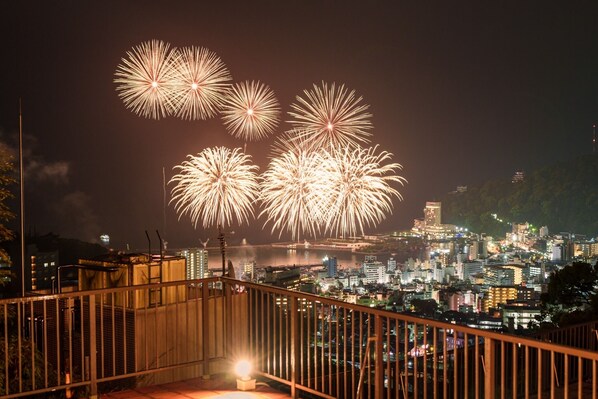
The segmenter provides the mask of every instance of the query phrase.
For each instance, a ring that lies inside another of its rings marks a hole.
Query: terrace
[[[596,336],[596,322],[533,339],[486,331],[383,311],[298,292],[224,278],[207,279],[115,288],[0,301],[0,399],[37,395],[41,397],[223,397],[418,398],[598,398]],[[258,390],[250,392],[236,392],[231,370],[235,361],[248,358],[254,366],[253,376],[259,379]]]

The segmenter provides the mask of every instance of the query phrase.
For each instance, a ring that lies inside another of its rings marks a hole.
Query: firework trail
[[[253,204],[258,195],[257,166],[250,164],[250,156],[242,153],[239,149],[231,150],[225,147],[205,148],[198,156],[189,155],[187,160],[174,168],[180,171],[171,179],[170,183],[177,183],[173,189],[171,202],[175,201],[175,207],[180,217],[184,214],[189,214],[195,227],[201,221],[203,227],[218,225],[225,226],[230,226],[234,218],[240,224],[247,222],[249,215],[253,215]]]
[[[280,107],[272,90],[267,86],[259,82],[249,81],[234,85],[227,96],[225,103],[222,108],[222,119],[229,132],[234,136],[249,141],[257,141],[266,137],[274,131],[278,125],[280,117]]]
[[[303,136],[307,139],[311,148],[335,148],[354,147],[362,143],[367,143],[371,134],[367,131],[373,127],[370,122],[371,114],[367,113],[368,105],[361,103],[363,97],[355,98],[355,91],[349,92],[344,85],[337,87],[334,83],[330,86],[323,82],[321,88],[314,84],[313,90],[304,90],[305,97],[296,96],[297,102],[291,105],[292,111],[287,112],[294,118],[288,122]]]
[[[116,89],[119,96],[127,107],[139,115],[148,118],[159,119],[172,113],[174,109],[175,72],[174,65],[178,59],[178,51],[170,49],[170,45],[162,41],[152,40],[141,44],[127,52],[127,58],[122,58],[116,70],[114,82],[118,84]]]
[[[391,187],[389,183],[396,182],[402,185],[407,181],[402,177],[398,176],[395,172],[402,169],[401,165],[397,163],[382,164],[391,158],[392,154],[383,151],[376,155],[376,147],[365,149],[360,147],[354,149],[346,148],[330,152],[324,151],[321,166],[326,172],[328,178],[326,204],[319,208],[327,211],[324,224],[327,232],[333,233],[338,236],[351,237],[362,234],[365,226],[375,226],[385,218],[387,213],[392,213],[392,196],[402,200],[401,194],[395,189]]]
[[[270,151],[270,158],[274,158],[279,157],[288,152],[292,152],[298,155],[301,151],[306,153],[315,152],[310,148],[309,143],[305,138],[305,135],[301,134],[301,131],[291,130],[277,135],[275,140],[271,146]]]
[[[180,54],[175,65],[176,82],[174,94],[174,102],[177,117],[190,120],[207,119],[216,115],[224,103],[225,96],[230,88],[231,75],[225,65],[215,53],[205,48],[199,47],[187,47],[179,50]]]
[[[321,197],[327,194],[326,187],[328,179],[323,175],[327,172],[321,170],[319,164],[321,160],[317,153],[300,151],[288,151],[273,159],[262,176],[260,199],[263,209],[259,216],[265,215],[267,219],[264,226],[272,222],[272,232],[279,229],[279,238],[284,230],[290,232],[293,240],[298,239],[304,233],[315,237],[324,213],[320,207],[326,203]]]

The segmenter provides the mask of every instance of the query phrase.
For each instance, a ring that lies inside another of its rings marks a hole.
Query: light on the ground
[[[238,362],[237,363],[235,367],[235,372],[241,379],[246,380],[250,378],[251,368],[251,363],[246,360],[242,360]]]
[[[235,366],[235,372],[238,376],[237,381],[237,389],[241,391],[251,391],[256,389],[256,380],[251,378],[250,375],[252,368],[251,363],[246,360],[240,360]]]

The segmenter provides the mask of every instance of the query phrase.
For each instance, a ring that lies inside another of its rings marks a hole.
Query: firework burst
[[[227,96],[226,101],[222,109],[222,119],[228,130],[234,136],[249,141],[257,141],[266,137],[274,131],[278,125],[280,113],[280,107],[272,90],[267,86],[259,82],[250,82],[246,81],[234,86]]]
[[[211,118],[217,114],[224,102],[224,98],[230,87],[231,75],[222,61],[214,52],[202,47],[188,47],[179,50],[180,54],[176,64],[176,83],[175,100],[176,116],[183,119],[194,120]]]
[[[174,108],[175,71],[174,66],[178,58],[178,52],[170,49],[170,44],[156,40],[152,40],[141,44],[127,52],[127,58],[122,58],[122,63],[117,67],[114,82],[118,84],[117,91],[119,96],[127,107],[139,115],[148,118],[159,119],[172,113]]]
[[[177,183],[173,189],[171,202],[175,201],[175,207],[180,217],[184,214],[189,214],[196,228],[200,219],[204,227],[216,225],[230,226],[234,218],[240,224],[247,222],[249,215],[253,215],[253,204],[258,194],[257,171],[258,167],[249,163],[251,156],[243,154],[239,149],[231,150],[225,147],[205,148],[198,156],[189,155],[187,160],[174,168],[180,171],[171,179],[170,183]]]
[[[281,134],[277,135],[275,140],[271,146],[270,155],[271,158],[279,157],[290,151],[295,154],[299,154],[299,152],[303,152],[307,153],[312,152],[308,142],[303,134],[292,131],[288,131]]]
[[[338,88],[334,83],[330,86],[323,82],[321,88],[314,84],[313,90],[304,90],[305,98],[298,96],[296,98],[297,102],[291,105],[292,110],[288,113],[294,118],[288,122],[309,141],[312,148],[343,148],[347,146],[355,147],[360,143],[367,143],[371,134],[367,131],[372,127],[370,122],[371,114],[367,113],[368,105],[361,103],[362,97],[356,98],[355,91],[348,91],[343,84]]]
[[[376,155],[376,147],[366,149],[359,147],[354,149],[346,148],[323,153],[323,161],[322,166],[328,179],[328,187],[327,204],[319,208],[326,210],[325,225],[328,232],[347,237],[351,237],[363,232],[365,226],[377,225],[381,221],[392,211],[392,196],[402,200],[401,194],[395,189],[391,187],[389,183],[396,182],[402,185],[407,181],[402,177],[398,176],[395,172],[402,169],[401,165],[397,163],[382,164],[391,158],[392,154],[383,151]]]
[[[317,153],[308,153],[301,150],[297,151],[288,151],[271,161],[267,170],[262,176],[262,184],[260,198],[263,208],[259,216],[266,215],[267,219],[264,226],[272,221],[272,232],[279,230],[281,235],[284,230],[290,232],[293,240],[303,234],[316,235],[319,223],[322,218],[323,212],[319,207],[324,204],[322,197],[326,192],[325,188],[326,180],[319,166],[320,158]]]

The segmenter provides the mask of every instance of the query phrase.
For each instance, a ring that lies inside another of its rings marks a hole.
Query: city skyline
[[[2,15],[12,17],[1,24],[6,60],[2,65],[0,140],[11,143],[18,128],[18,100],[22,97],[26,151],[26,229],[97,241],[101,234],[109,234],[118,249],[128,243],[134,248],[145,246],[145,231],[158,229],[173,247],[199,246],[199,240],[217,236],[214,228],[194,230],[189,218],[178,218],[172,205],[164,206],[163,183],[174,175],[173,167],[190,155],[212,146],[243,147],[244,142],[229,135],[219,117],[204,121],[156,120],[142,118],[125,108],[115,91],[114,72],[127,51],[142,42],[158,38],[177,46],[201,45],[217,53],[229,67],[234,81],[258,80],[270,86],[282,105],[281,125],[270,139],[246,145],[262,174],[266,170],[269,144],[289,126],[288,108],[303,91],[323,81],[345,85],[363,97],[373,115],[372,143],[394,154],[393,161],[401,164],[408,184],[399,188],[405,201],[394,201],[393,213],[380,226],[380,230],[407,228],[421,215],[422,205],[461,185],[475,184],[493,177],[509,178],[515,170],[527,170],[590,152],[598,99],[597,55],[598,29],[593,18],[598,6],[590,1],[574,9],[544,4],[541,10],[530,4],[478,5],[397,5],[390,2],[366,6],[356,2],[339,7],[331,3],[276,4],[269,3],[201,5],[178,1],[168,8],[157,4],[104,2],[81,5],[74,1],[51,6],[28,1],[2,3]],[[272,236],[261,218],[235,230],[235,239],[263,242]],[[166,187],[167,204],[172,186]]]

